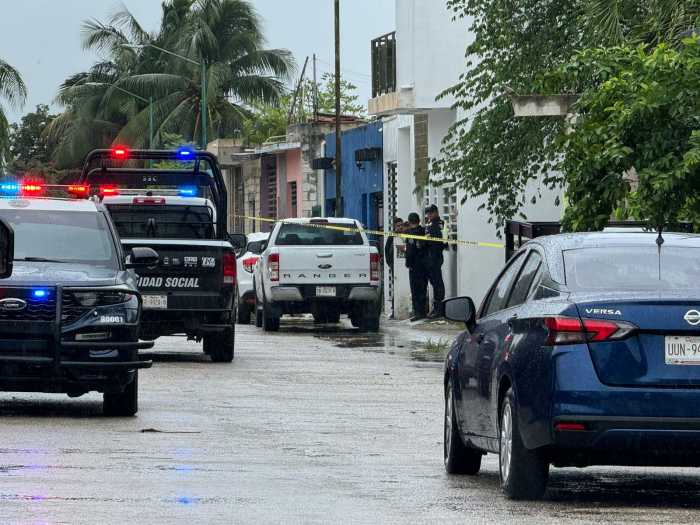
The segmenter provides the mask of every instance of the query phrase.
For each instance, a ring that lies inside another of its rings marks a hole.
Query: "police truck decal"
[[[178,289],[187,288],[192,289],[200,287],[199,278],[191,277],[140,277],[138,283],[139,288],[169,288]]]

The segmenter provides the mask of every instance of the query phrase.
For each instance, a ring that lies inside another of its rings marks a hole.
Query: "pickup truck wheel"
[[[353,315],[351,315],[350,318],[351,323],[353,327],[358,328],[360,327],[360,320],[357,316]]]
[[[250,305],[239,303],[238,305],[237,316],[237,320],[238,324],[249,325],[251,320],[252,313],[252,309]]]
[[[271,309],[265,300],[263,303],[262,315],[263,319],[263,327],[264,331],[269,332],[275,332],[279,330],[280,326],[280,318],[276,316],[270,311]]]
[[[203,344],[204,348],[204,353],[211,357],[212,362],[217,363],[228,363],[232,362],[234,358],[235,336],[235,324],[228,328],[226,328],[224,332],[212,334],[205,336]]]
[[[375,332],[379,331],[380,325],[380,320],[378,316],[376,317],[364,317],[360,322],[360,327],[359,325],[360,330],[370,332]]]
[[[263,324],[263,313],[261,308],[257,307],[256,306],[255,315],[256,313],[255,320],[255,324],[257,328],[262,328]]]
[[[103,398],[103,412],[106,417],[125,417],[134,416],[138,411],[138,371],[136,371],[132,382],[128,384],[123,392],[119,393],[104,393]]]

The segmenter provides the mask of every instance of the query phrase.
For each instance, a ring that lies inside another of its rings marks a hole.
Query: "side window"
[[[508,266],[494,286],[491,292],[488,303],[485,308],[483,315],[486,316],[490,315],[506,308],[506,303],[511,285],[515,277],[518,273],[522,265],[523,261],[522,254],[519,254]]]
[[[538,273],[542,265],[542,258],[539,253],[533,250],[528,257],[518,278],[507,304],[507,308],[518,306],[525,302],[534,280]]]

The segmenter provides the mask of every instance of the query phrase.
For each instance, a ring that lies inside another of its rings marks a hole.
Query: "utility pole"
[[[342,157],[341,134],[341,79],[340,56],[340,0],[334,0],[335,14],[335,95],[336,143],[335,162],[336,181],[335,217],[343,217],[342,192],[342,166],[341,161]]]
[[[207,73],[208,75],[207,66],[204,57],[202,57],[200,66],[201,68],[201,116],[200,123],[202,127],[201,131],[202,133],[202,140],[201,149],[206,151],[208,143],[207,131],[208,125],[208,114],[207,95],[208,97],[207,88]]]
[[[317,63],[316,54],[313,54],[313,106],[314,122],[318,122],[319,107],[318,100],[318,94],[317,71]]]

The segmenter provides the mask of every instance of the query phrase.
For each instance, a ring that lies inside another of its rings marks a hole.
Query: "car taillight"
[[[253,273],[255,265],[258,261],[258,257],[248,257],[250,258],[243,259],[242,263],[243,269],[249,273]]]
[[[268,255],[268,268],[270,280],[275,282],[279,281],[280,277],[280,253],[273,253]]]
[[[637,327],[629,323],[618,321],[594,319],[582,319],[567,317],[551,317],[544,319],[544,323],[549,332],[546,344],[551,345],[574,344],[580,343],[610,341],[627,338]]]
[[[370,253],[370,281],[380,281],[380,258],[379,254],[375,253]]]
[[[223,284],[234,284],[236,280],[236,258],[234,254],[230,253],[224,253],[223,258]]]
[[[117,187],[115,186],[110,185],[106,185],[104,186],[100,186],[99,191],[100,196],[104,197],[105,196],[114,196],[119,195],[119,191]]]

